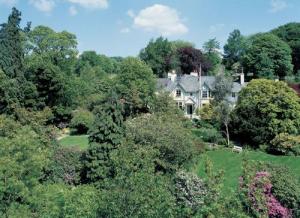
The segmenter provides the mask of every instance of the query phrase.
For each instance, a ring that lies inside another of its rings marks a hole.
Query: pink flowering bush
[[[246,184],[243,177],[240,178],[240,186],[242,190],[246,193],[247,202],[248,206],[255,216],[259,217],[282,218],[288,218],[292,217],[289,209],[281,205],[281,204],[275,197],[272,193],[272,185],[270,179],[270,174],[265,171],[258,171],[251,180],[249,184]]]

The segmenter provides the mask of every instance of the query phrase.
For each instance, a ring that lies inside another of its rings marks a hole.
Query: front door
[[[189,104],[188,106],[187,104],[187,113],[188,115],[192,115],[193,113],[193,105]]]

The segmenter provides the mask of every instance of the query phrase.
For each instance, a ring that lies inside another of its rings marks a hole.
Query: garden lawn
[[[59,144],[62,146],[66,147],[73,146],[77,147],[83,150],[87,149],[88,145],[88,135],[82,135],[78,136],[68,136],[59,140]]]
[[[212,161],[213,165],[213,169],[217,171],[222,170],[224,171],[224,186],[223,190],[226,194],[230,192],[235,190],[238,186],[238,179],[242,173],[242,163],[244,158],[251,160],[263,161],[269,163],[274,163],[272,164],[287,166],[295,176],[300,177],[300,157],[288,156],[275,156],[271,155],[258,151],[244,151],[241,153],[237,153],[233,152],[229,149],[219,150],[209,151],[200,156],[199,162],[194,166],[193,171],[198,175],[203,178],[205,177],[205,161],[207,157]]]

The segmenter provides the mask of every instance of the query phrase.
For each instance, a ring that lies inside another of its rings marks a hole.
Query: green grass
[[[300,157],[284,156],[275,156],[267,154],[262,152],[256,151],[244,151],[241,153],[235,153],[230,150],[221,150],[209,151],[204,154],[200,156],[199,162],[193,167],[193,171],[201,177],[205,177],[205,161],[207,156],[213,163],[213,169],[218,171],[219,170],[224,170],[224,192],[227,193],[231,190],[235,190],[238,185],[238,179],[242,172],[242,160],[245,158],[252,160],[263,161],[268,163],[272,163],[278,165],[287,166],[291,171],[295,175],[299,177],[300,173]]]
[[[83,150],[87,149],[88,145],[88,136],[86,135],[81,135],[79,136],[68,136],[60,140],[59,143],[62,146],[66,147],[73,146],[78,147]]]

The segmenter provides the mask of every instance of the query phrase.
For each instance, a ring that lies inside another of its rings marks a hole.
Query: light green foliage
[[[169,116],[145,115],[136,118],[132,120],[128,120],[126,127],[126,134],[127,138],[132,140],[134,143],[150,149],[150,148],[154,149],[158,151],[155,161],[157,165],[157,168],[163,171],[171,171],[175,170],[181,166],[189,161],[192,157],[194,153],[195,149],[190,132],[183,125],[180,121],[170,119]]]
[[[90,111],[83,109],[79,109],[75,111],[74,110],[72,121],[71,119],[70,127],[78,134],[86,134],[89,130],[93,124],[95,119],[93,113],[90,112]]]
[[[158,77],[165,77],[167,73],[171,70],[172,66],[172,58],[173,52],[172,47],[172,43],[162,37],[158,37],[154,42],[153,38],[149,43],[146,48],[143,49],[140,53],[140,58],[144,61],[150,66],[153,71],[154,74]]]
[[[75,59],[78,52],[77,49],[77,40],[75,35],[65,31],[60,32],[56,32],[50,28],[45,26],[38,26],[28,33],[27,37],[28,43],[27,41],[26,49],[29,56],[30,54],[37,55],[41,55],[45,56],[50,59],[51,63],[60,68],[64,72],[70,72],[74,64]]]
[[[17,202],[23,202],[28,200],[29,194],[31,189],[38,184],[41,177],[43,168],[46,166],[48,161],[46,157],[47,149],[43,145],[38,135],[28,126],[21,126],[13,121],[2,116],[0,116],[0,123],[2,130],[0,134],[0,151],[1,155],[0,160],[0,210],[5,213],[12,203]]]
[[[300,69],[300,24],[298,23],[288,23],[273,30],[270,32],[277,36],[284,41],[288,43],[288,44],[292,50],[292,62],[294,66],[294,73],[297,73]]]
[[[151,112],[156,113],[168,114],[171,116],[178,116],[182,115],[183,112],[177,107],[173,98],[171,96],[170,98],[170,93],[166,92],[160,92],[160,93],[154,96],[154,100],[152,104],[151,111]]]
[[[125,59],[122,63],[121,68],[122,73],[118,75],[116,79],[117,83],[117,91],[120,96],[124,101],[125,111],[125,116],[134,115],[140,112],[145,112],[149,110],[148,106],[150,106],[154,96],[156,81],[151,69],[143,62],[136,58],[130,58]]]
[[[271,142],[271,146],[268,148],[270,152],[275,153],[277,153],[283,155],[300,155],[300,136],[288,135],[290,134],[285,133],[281,133],[275,137]]]
[[[36,187],[33,191],[30,200],[30,205],[33,211],[40,217],[64,217],[69,218],[74,217],[93,218],[97,218],[98,198],[98,191],[92,186],[81,186],[73,187],[72,189],[65,185],[58,184],[50,185],[45,184]]]
[[[291,89],[290,89],[286,83],[262,79],[258,80],[253,80],[243,89],[239,95],[239,99],[233,113],[233,132],[238,135],[240,139],[242,139],[247,142],[251,143],[252,146],[257,147],[261,144],[268,144],[277,135],[281,133],[298,134],[300,126],[300,109],[299,98],[295,92]]]
[[[293,68],[292,61],[291,50],[288,44],[276,36],[268,33],[269,34],[259,34],[252,36],[251,40],[251,44],[244,57],[244,63],[247,72],[254,73],[255,78],[264,78],[273,79],[277,77],[282,79],[291,73]]]
[[[153,162],[153,149],[127,143],[126,145],[121,145],[119,149],[114,152],[113,157],[114,165],[116,170],[116,174],[115,178],[107,183],[107,189],[102,192],[101,197],[101,201],[99,211],[99,216],[104,217],[173,217],[175,214],[174,208],[175,204],[174,198],[169,190],[169,183],[168,178],[159,174],[155,175],[155,166]]]
[[[231,32],[227,41],[227,43],[224,47],[224,57],[223,61],[227,69],[232,69],[233,65],[236,63],[241,63],[242,61],[243,56],[247,47],[247,43],[245,38],[241,33],[240,31],[236,29],[232,32]]]
[[[78,75],[82,73],[85,68],[89,67],[93,69],[96,69],[100,71],[103,71],[108,74],[115,74],[119,73],[120,67],[120,61],[118,61],[112,58],[108,57],[104,55],[99,55],[94,51],[84,51],[79,57],[75,67],[75,71]]]

